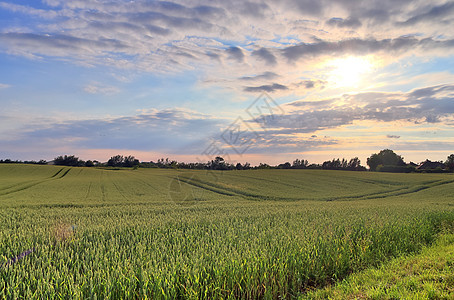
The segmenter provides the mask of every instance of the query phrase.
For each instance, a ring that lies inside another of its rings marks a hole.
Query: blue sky
[[[57,155],[74,154],[84,159],[106,160],[114,154],[134,155],[144,161],[167,157],[183,161],[208,160],[217,155],[225,156],[231,161],[274,164],[301,158],[318,163],[336,157],[359,157],[363,163],[370,154],[385,148],[393,149],[408,161],[443,160],[454,151],[454,32],[454,1],[327,1],[292,0],[276,1],[176,1],[64,0],[0,1],[0,141],[0,158],[50,160]]]

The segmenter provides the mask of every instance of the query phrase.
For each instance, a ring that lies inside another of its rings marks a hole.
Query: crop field
[[[108,169],[6,164],[0,167],[0,298],[42,298],[219,299],[296,298],[335,283],[353,273],[377,266],[396,257],[418,253],[424,247],[435,242],[442,232],[452,232],[454,225],[454,174],[396,174],[368,172],[297,170],[198,171],[165,169]]]

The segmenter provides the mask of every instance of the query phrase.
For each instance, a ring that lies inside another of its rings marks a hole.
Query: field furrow
[[[377,266],[397,256],[414,254],[435,241],[440,234],[454,231],[454,176],[449,174],[391,174],[368,172],[304,170],[259,170],[220,172],[198,170],[78,168],[50,166],[0,166],[0,265],[4,265],[0,271],[0,298],[36,298],[195,299],[290,299],[303,297],[306,292],[335,283],[358,271]]]

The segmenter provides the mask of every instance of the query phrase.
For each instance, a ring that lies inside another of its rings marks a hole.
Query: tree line
[[[53,161],[48,163],[44,160],[36,161],[0,160],[0,163],[49,164],[77,167],[103,167],[126,168],[161,168],[184,169],[215,170],[238,170],[261,169],[313,169],[334,170],[367,171],[366,167],[362,166],[359,158],[355,157],[348,160],[344,158],[334,158],[320,164],[310,163],[304,159],[295,159],[292,163],[288,162],[282,163],[274,166],[264,163],[254,166],[249,163],[230,163],[220,156],[207,162],[196,162],[186,163],[173,160],[161,158],[156,161],[145,162],[141,162],[132,155],[125,156],[121,155],[112,156],[107,162],[103,163],[96,160],[89,160],[85,161],[74,155],[64,155],[55,157]],[[416,172],[450,172],[454,171],[454,154],[449,155],[445,162],[432,162],[428,160],[419,164],[409,163],[405,163],[403,157],[396,154],[393,150],[385,149],[368,157],[366,162],[370,171],[403,173]]]

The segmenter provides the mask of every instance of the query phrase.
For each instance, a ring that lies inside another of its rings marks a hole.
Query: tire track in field
[[[66,168],[61,168],[60,170],[55,173],[55,174],[50,177],[50,178],[54,178],[55,177]]]
[[[25,181],[18,183],[7,186],[0,189],[0,194],[3,191],[11,189],[18,186],[29,184],[34,182],[37,180],[27,180],[29,181]]]
[[[295,188],[301,190],[306,191],[307,187],[302,185],[293,184],[277,180],[266,178],[259,178],[251,176],[245,176],[241,174],[239,177],[244,178],[248,178],[253,179],[260,182],[266,181],[267,182],[275,183]],[[401,186],[405,184],[400,183],[384,182],[380,181],[376,181],[364,179],[360,179],[355,177],[351,179],[371,184],[384,186],[387,185]],[[402,187],[398,188],[392,191],[396,191],[402,189]],[[389,192],[389,190],[381,192],[376,192],[378,193],[382,193]],[[294,199],[296,198],[291,198]]]
[[[383,197],[375,197],[365,198],[368,199],[376,199],[389,197],[396,196],[412,194],[428,189],[441,186],[452,183],[454,183],[454,180],[442,180],[426,185],[413,187],[410,187],[408,191],[399,192],[395,193],[392,193],[388,195],[384,195]]]
[[[238,196],[249,199],[258,200],[290,201],[311,200],[332,201],[336,200],[351,199],[353,198],[358,199],[373,195],[379,195],[383,194],[397,191],[409,188],[406,186],[398,189],[382,191],[371,194],[353,195],[348,196],[330,197],[325,197],[317,199],[310,197],[294,197],[290,198],[288,197],[270,196],[255,194],[243,191],[238,189],[232,188],[227,188],[218,184],[215,184],[207,182],[203,182],[194,178],[189,179],[184,177],[179,177],[179,180],[188,184],[201,188],[214,192],[218,194],[232,196]]]
[[[150,187],[154,190],[160,194],[165,194],[153,185],[149,183],[145,180],[139,177],[138,178],[136,174],[134,174],[136,180],[140,181],[146,185]]]
[[[228,188],[215,184],[201,181],[194,178],[189,179],[184,177],[179,177],[177,178],[173,178],[181,181],[193,186],[197,187],[223,195],[232,196],[237,196],[245,198],[267,200],[294,200],[291,199],[280,197],[260,195],[250,193],[246,192],[236,189]],[[300,199],[295,199],[296,201]]]
[[[57,178],[57,176],[66,168],[61,168],[60,170],[55,173],[55,174],[48,178],[41,180],[30,181],[26,183],[22,183],[14,185],[11,187],[6,189],[2,189],[0,192],[0,196],[10,195],[11,194],[23,191],[38,185],[44,183],[60,179],[67,175],[71,169],[69,169],[61,176]],[[12,188],[15,187],[14,189]]]
[[[71,170],[72,169],[69,169],[65,171],[62,175],[62,177],[61,175],[58,179],[64,178]]]
[[[287,186],[303,190],[305,188],[300,185],[292,184],[278,180],[275,180],[267,178],[259,178],[251,176],[245,176],[241,174],[242,175],[237,175],[241,178],[247,178],[255,180],[261,182],[265,181],[267,182],[276,183]]]
[[[330,201],[348,199],[358,199],[370,196],[378,195],[387,194],[391,192],[396,192],[404,189],[408,189],[410,187],[408,185],[397,188],[391,190],[379,191],[372,193],[356,195],[345,196],[331,197],[326,197],[315,199],[312,197],[290,197],[269,196],[251,193],[240,190],[239,189],[231,188],[230,189],[220,185],[208,182],[203,182],[197,179],[198,183],[194,183],[195,179],[191,179],[192,183],[184,179],[184,177],[180,177],[180,180],[198,187],[206,189],[208,188],[205,186],[209,186],[213,188],[207,189],[219,194],[232,196],[232,194],[245,198],[256,200],[265,200],[288,201],[315,200]],[[264,179],[264,181],[275,183],[287,186],[296,188],[300,190],[304,190],[304,188],[296,185],[283,182],[278,180],[268,179]],[[258,181],[262,181],[262,180],[252,176],[247,176],[241,175],[241,177],[253,179]]]
[[[114,185],[116,189],[119,193],[125,200],[129,200],[129,198],[127,198],[118,186],[112,179],[111,181],[113,185]]]
[[[91,190],[92,182],[90,182],[89,186],[88,186],[86,194],[84,199],[87,200]]]
[[[242,191],[237,189],[227,188],[220,185],[207,182],[203,182],[194,178],[179,177],[178,180],[179,180],[193,186],[217,193],[218,194],[230,196],[239,196],[247,199],[258,200],[275,200],[292,201],[309,200],[330,201],[354,199],[360,200],[377,199],[415,193],[426,189],[440,186],[445,184],[454,183],[454,180],[446,181],[445,180],[441,181],[431,182],[430,184],[421,186],[405,186],[395,189],[366,194],[332,197],[325,197],[317,199],[311,198],[293,198],[270,196],[254,194]]]
[[[363,195],[353,196],[329,197],[330,198],[320,199],[321,200],[327,201],[346,200],[352,199],[359,200],[383,199],[385,198],[416,193],[420,191],[435,187],[438,187],[447,184],[454,183],[454,180],[448,180],[450,181],[442,180],[432,181],[428,182],[429,184],[424,185],[412,186],[408,186],[395,190],[389,190],[385,192],[375,193]]]
[[[103,180],[104,170],[101,171],[100,180],[100,187],[102,195],[102,201],[104,202],[106,198],[105,191],[105,186]]]

